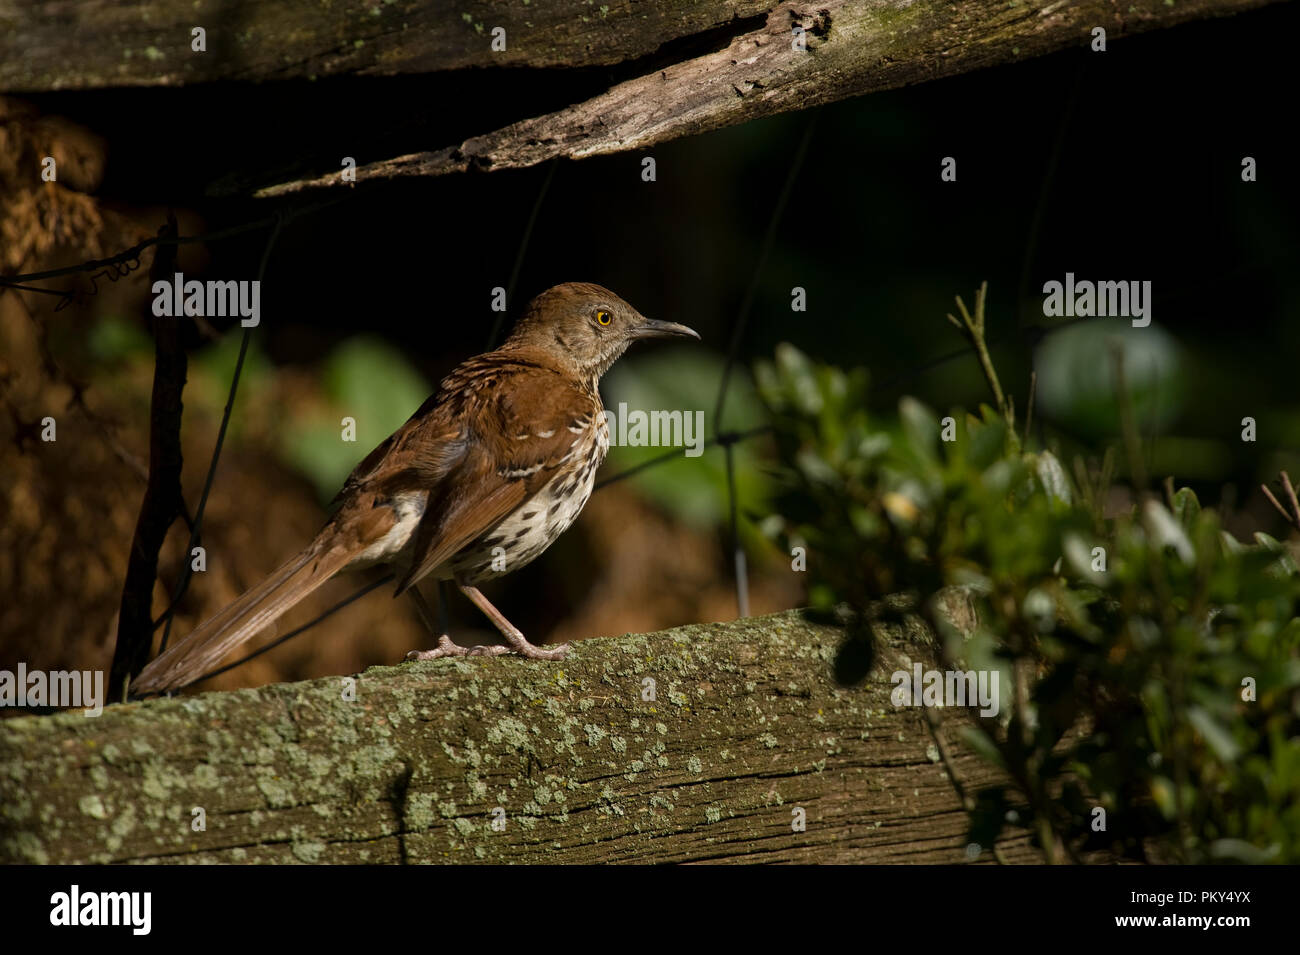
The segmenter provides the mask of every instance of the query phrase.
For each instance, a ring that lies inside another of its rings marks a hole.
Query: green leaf
[[[1255,532],[1253,536],[1257,544],[1262,547],[1271,552],[1278,552],[1284,549],[1282,542],[1268,534],[1263,532]]]
[[[1148,500],[1144,509],[1144,515],[1148,529],[1158,547],[1171,547],[1184,563],[1191,564],[1194,560],[1194,550],[1188,537],[1182,526],[1164,506],[1155,500]]]
[[[937,414],[919,401],[906,395],[899,403],[899,413],[904,435],[914,451],[929,459],[934,459],[941,430],[941,426]]]
[[[1107,575],[1092,569],[1093,560],[1092,547],[1082,536],[1074,531],[1064,536],[1062,543],[1063,554],[1074,572],[1079,576],[1099,586],[1104,586],[1107,581]]]
[[[1004,459],[1007,428],[1002,418],[994,418],[985,423],[969,424],[970,420],[968,417],[968,432],[970,439],[968,459],[975,468],[984,469],[995,463],[1001,463]]]
[[[817,379],[815,366],[804,353],[789,343],[783,343],[777,346],[776,354],[777,366],[786,386],[786,391],[798,409],[808,415],[816,415],[822,410],[824,401]]]
[[[1042,451],[1036,457],[1036,474],[1044,489],[1050,497],[1066,505],[1072,504],[1073,496],[1070,482],[1059,460],[1049,451]]]
[[[1185,487],[1178,490],[1173,497],[1173,512],[1176,519],[1189,531],[1193,528],[1201,512],[1201,508],[1195,492],[1190,488]]]
[[[1221,761],[1225,763],[1234,763],[1241,754],[1241,750],[1230,734],[1205,708],[1198,706],[1189,706],[1186,712],[1188,720],[1199,733]]]

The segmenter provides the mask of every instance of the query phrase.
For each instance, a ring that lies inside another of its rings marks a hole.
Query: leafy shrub
[[[1050,452],[1022,452],[1009,407],[943,417],[912,398],[901,400],[897,422],[874,422],[866,409],[867,374],[814,363],[789,344],[755,370],[761,394],[771,413],[783,466],[771,532],[785,547],[806,546],[811,603],[848,612],[850,642],[902,605],[886,596],[905,594],[939,634],[944,665],[963,670],[969,660],[1000,667],[1015,698],[999,718],[976,718],[967,743],[1006,770],[1007,785],[980,794],[971,815],[971,840],[988,847],[1007,826],[1029,826],[1050,859],[1079,858],[1094,850],[1154,861],[1300,862],[1300,574],[1288,547],[1262,534],[1244,545],[1222,529],[1218,515],[1186,488],[1163,499],[1140,492],[1120,515],[1105,515],[1113,459],[1091,471],[1078,460],[1071,476]],[[939,610],[938,595],[955,586],[972,602],[978,623],[964,634]]]

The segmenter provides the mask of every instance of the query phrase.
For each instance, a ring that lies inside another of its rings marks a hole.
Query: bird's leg
[[[457,582],[459,589],[491,620],[501,633],[509,646],[509,650],[532,659],[559,660],[564,658],[568,650],[567,644],[548,649],[541,648],[530,643],[519,630],[504,617],[501,613],[476,587]]]
[[[428,660],[451,656],[482,655],[499,655],[510,651],[508,647],[462,647],[450,639],[447,606],[448,591],[443,581],[439,581],[439,597],[438,620],[436,625],[429,605],[417,586],[412,586],[408,591],[416,605],[418,614],[426,627],[432,633],[438,635],[438,646],[430,650],[412,650],[407,655],[407,660]]]

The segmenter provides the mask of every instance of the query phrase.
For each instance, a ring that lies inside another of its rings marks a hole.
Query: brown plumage
[[[131,685],[134,693],[160,692],[191,684],[337,573],[386,563],[398,573],[397,593],[410,592],[426,624],[433,628],[432,616],[415,583],[426,577],[453,582],[498,626],[508,646],[464,648],[453,643],[442,625],[437,649],[409,654],[421,659],[460,654],[514,652],[541,659],[561,659],[566,648],[536,648],[487,601],[474,585],[521,567],[539,555],[575,519],[588,497],[609,443],[598,379],[632,342],[640,338],[699,335],[683,325],[647,319],[620,298],[597,284],[572,283],[553,287],[532,301],[507,341],[497,350],[469,359],[451,372],[419,410],[354,469],[335,499],[339,508],[304,550],[151,662]]]

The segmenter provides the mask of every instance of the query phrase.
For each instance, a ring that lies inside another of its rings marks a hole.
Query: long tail
[[[304,551],[287,561],[264,580],[247,591],[148,664],[130,686],[134,694],[156,693],[179,688],[196,681],[219,664],[231,651],[251,639],[315,590],[346,565],[355,554],[344,547],[322,547],[320,538]]]

